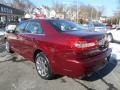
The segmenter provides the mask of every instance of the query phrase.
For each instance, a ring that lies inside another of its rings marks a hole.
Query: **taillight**
[[[98,43],[97,40],[93,39],[89,39],[81,40],[83,39],[80,39],[76,40],[71,40],[70,42],[71,48],[79,50],[87,50],[96,49],[98,47]]]
[[[86,43],[88,42],[84,43],[77,43],[76,42],[75,47],[80,48],[84,48],[91,47],[95,46],[95,43],[94,42]]]

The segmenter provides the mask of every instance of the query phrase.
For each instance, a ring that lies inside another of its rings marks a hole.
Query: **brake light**
[[[76,40],[72,40],[70,41],[71,43],[70,42],[71,48],[79,50],[87,50],[96,49],[98,47],[98,43],[97,40],[93,39],[89,39],[81,40],[83,39],[80,39]]]
[[[79,44],[81,43],[77,43],[74,45],[78,48],[84,48],[91,47],[95,46],[95,43],[93,42],[89,43],[85,43]]]

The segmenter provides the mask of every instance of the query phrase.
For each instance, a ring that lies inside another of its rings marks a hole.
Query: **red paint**
[[[108,48],[108,46],[106,46],[105,51],[99,49],[98,39],[102,38],[104,35],[105,34],[95,33],[90,33],[75,31],[63,32],[59,32],[45,20],[44,19],[40,21],[44,31],[44,35],[26,34],[10,34],[8,35],[8,39],[12,47],[12,49],[26,58],[29,59],[34,62],[34,51],[38,49],[45,53],[48,58],[49,59],[54,73],[63,75],[67,75],[73,77],[77,77],[84,76],[94,71],[99,68],[94,68],[100,65],[99,63],[103,62],[111,53],[111,49]],[[87,47],[83,48],[79,48],[75,46],[77,44],[75,43],[80,44],[90,43],[93,42],[95,43],[95,46]]]

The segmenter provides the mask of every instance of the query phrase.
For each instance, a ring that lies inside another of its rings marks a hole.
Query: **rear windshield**
[[[66,31],[79,30],[85,30],[85,27],[81,26],[81,25],[71,21],[65,20],[48,20],[52,26],[56,28],[57,30],[62,31]]]

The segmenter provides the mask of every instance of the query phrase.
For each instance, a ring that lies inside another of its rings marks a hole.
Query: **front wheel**
[[[53,78],[53,74],[51,66],[48,59],[44,53],[41,52],[37,54],[35,60],[36,67],[37,71],[41,78],[48,80],[52,79]]]

